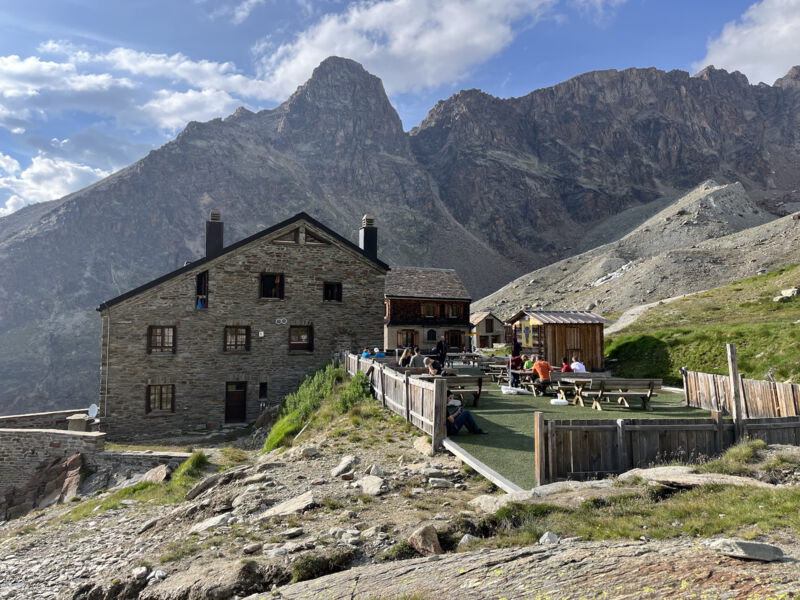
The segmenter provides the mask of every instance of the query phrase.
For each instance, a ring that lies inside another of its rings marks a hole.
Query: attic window
[[[328,243],[322,239],[311,232],[306,228],[305,235],[305,242],[308,244],[317,244],[324,245]]]
[[[431,317],[431,318],[436,316],[436,304],[431,302],[424,302],[421,306],[422,313],[424,317]]]
[[[461,316],[461,306],[457,304],[453,304],[449,305],[449,317],[452,318],[460,318]]]
[[[195,307],[198,309],[204,309],[208,307],[208,295],[209,273],[208,271],[203,271],[196,276],[196,298]]]
[[[299,238],[300,232],[299,228],[288,232],[274,240],[274,243],[287,244],[295,244],[299,243]]]
[[[494,322],[493,318],[489,317],[485,319],[485,332],[488,333],[493,333],[494,331]]]

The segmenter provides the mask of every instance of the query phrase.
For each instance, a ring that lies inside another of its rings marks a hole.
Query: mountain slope
[[[499,99],[471,89],[438,104],[418,127],[406,134],[378,79],[352,61],[336,57],[325,60],[291,98],[275,109],[254,113],[241,109],[227,118],[191,124],[174,140],[133,165],[63,199],[30,207],[0,221],[0,413],[87,404],[96,398],[99,322],[93,308],[100,302],[176,268],[203,253],[203,223],[212,207],[222,210],[228,244],[303,209],[354,241],[361,215],[368,211],[377,215],[380,257],[392,264],[456,268],[474,297],[486,294],[520,274],[621,237],[669,204],[665,199],[710,177],[742,182],[759,207],[781,214],[780,202],[799,202],[800,172],[796,169],[800,128],[800,70],[794,69],[772,86],[750,86],[741,74],[709,69],[692,78],[685,72],[635,69],[589,73],[521,98]],[[602,263],[595,270],[602,275],[621,267]]]
[[[711,180],[702,184],[619,240],[553,264],[517,279],[493,294],[474,303],[473,310],[491,310],[502,317],[508,317],[527,306],[555,309],[584,309],[588,306],[605,313],[612,313],[634,305],[707,289],[755,274],[758,269],[771,270],[800,260],[800,221],[791,216],[775,219],[752,202],[740,184],[719,185]]]

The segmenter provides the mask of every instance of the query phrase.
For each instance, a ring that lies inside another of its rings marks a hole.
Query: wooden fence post
[[[410,409],[410,379],[408,373],[405,373],[404,377],[403,394],[403,405],[405,418],[407,422],[411,422]]]
[[[554,480],[558,477],[557,468],[557,443],[555,431],[555,423],[551,420],[546,422],[547,440],[547,451],[549,472],[548,476],[550,480]]]
[[[730,343],[726,344],[728,361],[729,373],[732,396],[732,414],[735,427],[737,441],[743,439],[744,434],[743,421],[744,417],[743,406],[741,400],[741,384],[738,369],[736,346]]]
[[[436,378],[434,382],[434,402],[433,423],[432,452],[435,453],[441,446],[446,436],[446,414],[447,392],[447,382],[442,378]]]
[[[385,381],[385,377],[384,372],[385,365],[381,364],[378,375],[380,383],[380,396],[382,405],[385,406],[386,404]]]
[[[360,371],[360,366],[361,356],[359,355],[357,355],[355,363],[355,369],[354,373],[351,374],[353,375]]]
[[[711,411],[711,417],[712,421],[716,424],[715,435],[715,451],[718,455],[722,452],[723,446],[723,439],[724,431],[723,427],[724,423],[721,412],[715,411]]]
[[[616,430],[617,438],[617,451],[618,471],[623,472],[633,468],[633,465],[629,463],[626,440],[625,439],[625,432],[624,428],[625,424],[625,419],[616,419],[617,432]]]
[[[547,483],[545,453],[545,425],[544,414],[538,411],[534,413],[534,454],[535,484],[537,487]]]
[[[681,367],[680,372],[682,376],[683,384],[684,395],[685,405],[688,406],[690,405],[689,401],[688,388],[688,377],[687,379],[688,368],[686,366]]]

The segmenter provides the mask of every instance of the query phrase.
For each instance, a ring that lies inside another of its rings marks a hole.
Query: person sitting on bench
[[[536,391],[537,395],[544,395],[548,386],[551,384],[550,375],[554,368],[546,361],[537,355],[534,358],[533,370],[535,379],[533,386]]]
[[[464,425],[470,433],[477,434],[487,434],[490,433],[480,428],[475,421],[470,411],[463,408],[461,401],[457,399],[451,394],[448,394],[446,427],[448,435],[456,435]]]
[[[429,357],[425,359],[425,365],[428,370],[428,374],[436,376],[439,375],[443,375],[443,368],[440,362]]]

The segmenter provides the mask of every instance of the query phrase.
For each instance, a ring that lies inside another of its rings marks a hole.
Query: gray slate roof
[[[385,288],[385,297],[401,298],[449,299],[471,301],[470,296],[456,271],[452,269],[409,267],[393,267],[386,273]]]
[[[524,309],[511,318],[510,322],[516,321],[524,314],[529,316],[541,323],[554,324],[577,324],[600,323],[610,322],[598,314],[590,311],[552,311]]]

